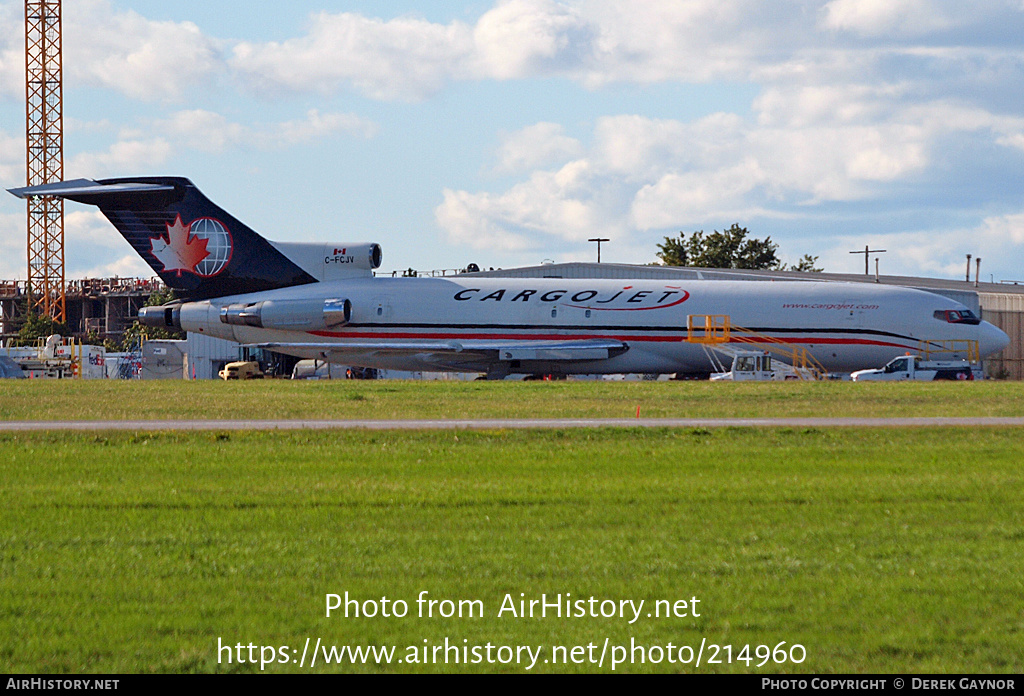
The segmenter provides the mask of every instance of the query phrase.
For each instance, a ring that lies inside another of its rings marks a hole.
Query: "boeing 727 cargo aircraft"
[[[94,180],[84,179],[11,190],[17,197],[55,196],[96,206],[183,301],[140,311],[144,324],[184,329],[305,358],[317,358],[350,365],[413,371],[478,371],[496,379],[511,374],[564,374],[708,372],[713,368],[703,347],[686,341],[688,315],[728,315],[732,323],[807,349],[828,371],[845,372],[880,366],[927,341],[975,340],[983,358],[1001,350],[1010,342],[1005,332],[975,316],[966,306],[936,294],[901,287],[831,282],[592,280],[486,278],[469,275],[438,278],[376,278],[372,271],[381,265],[381,247],[373,242],[275,243],[265,239],[205,197],[189,180],[175,176]]]

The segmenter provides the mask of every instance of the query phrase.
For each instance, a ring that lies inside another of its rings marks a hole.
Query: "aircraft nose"
[[[999,352],[1008,346],[1010,342],[1009,336],[999,328],[988,322],[982,322],[981,327],[981,333],[979,343],[979,349],[983,358]]]

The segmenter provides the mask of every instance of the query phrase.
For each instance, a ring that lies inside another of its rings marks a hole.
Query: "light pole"
[[[601,243],[611,241],[607,238],[592,238],[587,240],[590,242],[597,242],[597,263],[601,263]]]
[[[866,244],[864,251],[851,251],[848,253],[855,254],[865,254],[865,274],[866,276],[870,275],[869,266],[869,255],[872,253],[885,253],[887,250],[871,250]]]

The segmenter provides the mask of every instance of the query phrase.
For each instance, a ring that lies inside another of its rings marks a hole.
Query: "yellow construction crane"
[[[26,69],[27,185],[32,186],[61,181],[63,177],[63,144],[61,0],[25,0]],[[66,321],[64,242],[64,199],[49,197],[32,197],[27,203],[28,273],[29,313],[37,313],[62,323]]]

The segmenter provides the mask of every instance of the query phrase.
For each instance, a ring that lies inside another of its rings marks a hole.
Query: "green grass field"
[[[414,432],[0,434],[0,672],[73,672],[259,671],[259,665],[218,662],[217,644],[287,646],[297,660],[307,638],[328,645],[395,645],[403,658],[409,645],[542,645],[544,652],[532,671],[611,672],[610,664],[545,665],[551,646],[622,645],[733,645],[733,664],[691,664],[621,664],[615,671],[876,672],[1020,672],[1024,667],[1024,447],[1019,429],[785,429]],[[752,385],[606,385],[584,385],[579,399],[566,384],[466,385],[462,397],[491,415],[521,415],[524,408],[560,415],[614,415],[643,397],[656,415],[797,415],[812,409],[857,416],[873,407],[895,415],[948,414],[1019,415],[1020,398],[1010,385],[969,384],[967,389],[861,389],[861,385],[782,385],[777,393]],[[388,404],[388,384],[172,385],[164,395],[153,385],[103,385],[99,395],[73,383],[63,412],[38,385],[4,386],[3,418],[114,417],[137,406],[143,417],[167,417],[167,396],[177,416],[227,416],[233,396],[259,416],[465,416],[457,385],[401,386],[406,404]],[[598,618],[521,619],[495,616],[505,593],[640,601],[700,598],[700,617],[627,620]],[[347,592],[361,599],[404,599],[411,607],[407,618],[325,618],[325,594]],[[524,665],[321,664],[314,671],[526,671]],[[418,618],[415,599],[425,589],[431,598],[481,600],[484,618]],[[797,666],[736,662],[742,646],[775,645],[804,645],[807,659]],[[268,664],[267,672],[309,671],[308,663]],[[849,395],[847,408],[828,402]]]
[[[280,380],[237,382],[209,381],[85,381],[1,380],[0,385],[0,420],[65,419],[383,418],[633,418],[639,405],[643,417],[697,418],[817,416],[885,417],[898,416],[1024,416],[1024,384],[1017,382],[933,383],[854,383],[566,382],[489,382],[333,381],[295,382]]]

